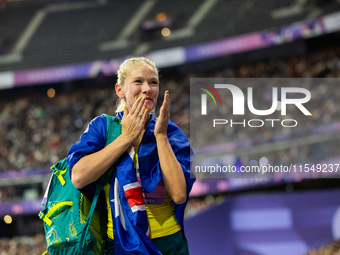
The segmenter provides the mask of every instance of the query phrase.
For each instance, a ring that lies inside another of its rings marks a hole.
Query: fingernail
[[[163,102],[166,103],[166,101]]]
[[[149,110],[145,109],[145,113]]]
[[[141,97],[139,97],[138,100],[139,102],[141,99]]]
[[[124,105],[124,112],[126,108]]]

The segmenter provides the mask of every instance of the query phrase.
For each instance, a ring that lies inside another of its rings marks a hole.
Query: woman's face
[[[141,98],[146,97],[146,108],[149,112],[154,109],[156,105],[159,91],[159,84],[158,75],[156,71],[149,65],[145,63],[138,63],[133,65],[130,73],[125,80],[125,84],[123,88],[123,92],[126,106],[130,109],[138,98],[141,97]]]

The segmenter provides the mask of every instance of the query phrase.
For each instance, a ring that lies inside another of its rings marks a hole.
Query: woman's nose
[[[148,83],[146,82],[143,83],[142,92],[147,94],[151,92],[151,89]]]

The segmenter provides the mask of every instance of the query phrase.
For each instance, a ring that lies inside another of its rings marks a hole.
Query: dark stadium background
[[[161,82],[159,103],[166,89],[170,90],[172,106],[171,117],[190,138],[190,78],[214,77],[237,78],[340,78],[340,0],[285,0],[281,1],[265,0],[131,0],[124,1],[112,0],[85,1],[75,0],[32,0],[12,1],[0,0],[0,254],[41,254],[46,248],[43,225],[37,214],[42,208],[40,204],[51,174],[49,167],[65,156],[69,148],[79,137],[91,119],[104,112],[113,115],[115,103],[114,87],[117,67],[127,57],[138,55],[149,56],[160,68]],[[274,180],[261,183],[250,180],[231,186],[228,180],[198,179],[187,207],[185,229],[189,243],[191,254],[269,254],[334,254],[339,250],[340,226],[340,182],[336,174],[330,178]],[[338,128],[327,131],[333,137],[332,141],[314,143],[301,149],[296,152],[323,159],[340,157]],[[324,98],[320,107],[330,105],[328,125],[336,126],[340,119],[337,89],[330,98]],[[248,35],[255,35],[263,41],[258,45],[246,40]],[[235,38],[245,45],[235,45]],[[293,136],[286,140],[295,143]],[[311,136],[303,134],[307,142]]]

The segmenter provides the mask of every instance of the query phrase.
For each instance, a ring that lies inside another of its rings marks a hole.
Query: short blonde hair
[[[144,63],[150,65],[156,72],[158,76],[158,70],[156,66],[153,62],[148,59],[144,57],[134,57],[136,58],[131,58],[124,61],[120,66],[118,71],[117,72],[117,82],[120,86],[124,87],[126,78],[130,74],[132,67],[136,64],[140,63]],[[120,97],[117,101],[117,106],[116,113],[124,111],[124,102]]]

